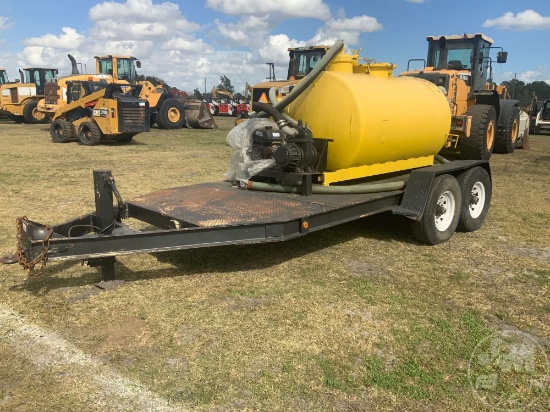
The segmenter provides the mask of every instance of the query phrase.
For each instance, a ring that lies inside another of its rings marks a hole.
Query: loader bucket
[[[201,101],[194,102],[190,102],[186,103],[184,107],[185,111],[186,127],[190,128],[199,129],[213,129],[218,127],[206,103]]]

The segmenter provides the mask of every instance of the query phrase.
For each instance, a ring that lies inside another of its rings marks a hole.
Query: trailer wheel
[[[461,189],[462,201],[460,211],[460,217],[457,229],[463,232],[470,232],[478,230],[482,225],[488,212],[492,195],[492,183],[488,172],[483,168],[478,166],[463,173],[457,178]]]
[[[435,178],[427,200],[427,204],[422,217],[419,221],[412,221],[413,234],[420,242],[433,245],[442,243],[450,239],[456,229],[459,220],[461,200],[461,189],[456,179],[452,175],[444,174]]]
[[[158,111],[156,121],[159,127],[165,129],[174,129],[181,128],[183,124],[185,119],[185,115],[184,108],[181,102],[174,98],[168,98],[162,103],[160,108]]]
[[[48,122],[48,117],[45,113],[38,111],[37,106],[38,102],[35,100],[31,100],[24,105],[23,112],[23,117],[25,122],[31,124],[42,124]]]
[[[504,130],[498,134],[496,138],[494,151],[497,153],[509,154],[514,152],[516,142],[519,132],[520,111],[518,107],[514,106],[509,108],[503,115],[506,116],[502,125],[504,126]]]
[[[80,144],[90,146],[97,145],[100,143],[102,136],[101,131],[96,123],[90,122],[85,122],[80,126],[78,135]]]
[[[72,128],[69,122],[63,119],[56,119],[51,123],[50,128],[50,133],[53,143],[65,143],[70,141],[72,136]]]
[[[494,107],[490,105],[479,104],[469,108],[466,114],[472,117],[471,132],[469,137],[460,138],[460,158],[466,160],[488,160],[491,156],[495,144],[496,126],[496,112]]]

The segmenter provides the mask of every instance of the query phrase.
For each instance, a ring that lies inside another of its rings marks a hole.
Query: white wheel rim
[[[437,202],[436,212],[434,217],[435,221],[435,225],[438,231],[443,231],[447,230],[450,226],[453,220],[455,213],[456,204],[454,195],[449,191],[445,191],[447,192],[442,193]]]
[[[472,187],[469,205],[469,212],[471,217],[475,219],[479,217],[483,210],[485,202],[486,196],[485,188],[482,182],[477,181]]]

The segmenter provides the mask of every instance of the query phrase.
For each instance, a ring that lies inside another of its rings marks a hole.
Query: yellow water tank
[[[352,64],[346,65],[344,59],[336,58],[336,64],[330,66],[285,110],[296,120],[300,119],[310,127],[315,138],[331,139],[328,148],[327,170],[332,171],[369,165],[391,164],[391,167],[379,167],[379,171],[370,171],[362,175],[371,175],[424,166],[433,164],[433,156],[443,147],[449,133],[451,119],[448,101],[442,92],[433,84],[425,80],[408,77],[395,77],[377,76],[361,73],[354,73]]]

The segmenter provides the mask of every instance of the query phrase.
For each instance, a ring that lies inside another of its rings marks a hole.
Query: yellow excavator
[[[0,114],[5,115],[17,123],[25,123],[34,124],[45,123],[49,120],[46,115],[37,110],[37,106],[38,102],[44,95],[45,84],[56,76],[59,70],[51,68],[25,68],[20,71],[21,81],[9,82],[5,69],[1,69],[0,76]]]
[[[81,74],[73,56],[68,55],[72,66],[72,74],[68,76],[59,78],[47,84],[45,88],[45,98],[39,102],[38,109],[52,117],[57,110],[67,104],[68,96],[67,83],[73,81],[87,81],[136,85],[140,84],[141,88],[139,97],[148,101],[150,110],[150,126],[157,124],[159,128],[174,129],[184,126],[195,128],[215,128],[216,124],[206,105],[192,101],[184,102],[174,97],[170,91],[164,89],[162,85],[155,85],[147,81],[138,81],[136,67],[141,69],[141,62],[133,56],[107,55],[101,56],[95,56],[96,69],[95,74]]]

